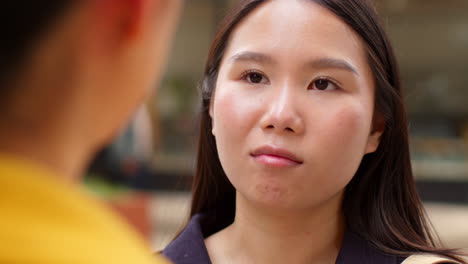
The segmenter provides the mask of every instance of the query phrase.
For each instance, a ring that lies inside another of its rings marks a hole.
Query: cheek
[[[222,165],[228,175],[231,168],[236,168],[235,164],[238,163],[245,151],[243,147],[247,137],[255,126],[255,117],[256,107],[252,98],[245,97],[242,92],[238,92],[234,87],[227,87],[225,86],[215,92],[213,104],[212,120],[213,124],[213,133],[215,137],[219,157]]]
[[[237,91],[235,87],[226,86],[215,92],[213,107],[213,126],[215,135],[217,140],[222,141],[228,138],[244,138],[251,130],[255,124],[255,117],[258,112],[259,101],[258,103],[255,98],[250,97],[241,91]]]
[[[237,101],[235,97],[234,98],[218,92],[214,97],[213,110],[213,115],[212,119],[213,123],[213,133],[215,134],[218,144],[226,138],[230,138],[237,133],[232,130],[237,130],[241,129],[242,125],[242,109]]]
[[[364,154],[370,129],[371,117],[367,112],[364,106],[353,104],[342,104],[342,107],[322,114],[320,118],[313,118],[313,122],[310,122],[310,133],[306,139],[308,147],[307,156],[311,157],[311,162],[313,166],[320,169],[320,174],[332,176],[338,179],[343,177],[348,178],[353,176]]]
[[[334,115],[332,122],[333,122],[332,126],[336,128],[330,131],[330,134],[340,143],[344,143],[345,145],[352,144],[357,144],[357,146],[364,144],[369,134],[370,128],[370,124],[371,116],[366,113],[361,107],[349,107],[347,108],[343,108],[337,111]],[[365,148],[363,145],[361,149]]]
[[[328,175],[333,177],[337,181],[341,183],[340,185],[346,185],[356,173],[365,151],[370,130],[371,120],[372,116],[368,114],[363,107],[347,107],[338,110],[329,117],[328,122],[324,129],[319,148],[326,151],[322,152],[322,158],[318,159],[324,165],[323,169],[328,171]]]

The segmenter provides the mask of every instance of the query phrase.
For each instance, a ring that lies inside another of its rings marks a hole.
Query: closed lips
[[[269,146],[266,146],[258,148],[251,153],[251,156],[255,157],[259,156],[264,155],[282,158],[290,160],[296,163],[301,164],[303,163],[303,160],[293,153],[283,149]]]

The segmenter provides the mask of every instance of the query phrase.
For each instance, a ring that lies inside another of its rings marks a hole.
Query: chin
[[[297,186],[288,186],[284,184],[258,183],[251,187],[248,192],[242,194],[238,193],[238,195],[242,195],[245,200],[259,210],[269,211],[274,214],[279,214],[297,212],[304,212],[322,204],[335,196],[324,193],[316,193],[311,195],[311,193],[304,193],[304,190],[297,189]]]
[[[257,184],[251,191],[250,195],[251,201],[258,206],[263,207],[266,209],[276,209],[274,210],[282,209],[286,209],[294,207],[294,203],[291,190],[285,186],[281,186],[269,184]]]

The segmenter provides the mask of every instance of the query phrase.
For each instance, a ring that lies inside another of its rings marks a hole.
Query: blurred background
[[[86,186],[122,214],[148,239],[155,250],[162,249],[176,234],[187,220],[190,200],[189,190],[194,169],[198,111],[198,87],[208,49],[218,23],[234,0],[188,0],[173,48],[167,72],[158,94],[136,113],[132,121],[115,142],[99,153],[89,170],[85,182]],[[378,0],[377,4],[399,59],[410,120],[411,144],[414,171],[418,188],[433,223],[446,245],[452,247],[468,248],[468,42],[468,0]]]

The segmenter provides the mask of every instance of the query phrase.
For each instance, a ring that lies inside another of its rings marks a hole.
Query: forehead
[[[262,52],[274,57],[282,62],[299,63],[303,60],[309,60],[314,58],[328,57],[339,58],[350,62],[362,71],[366,70],[367,66],[366,53],[362,42],[356,33],[333,13],[310,0],[270,0],[258,7],[237,26],[230,38],[230,42],[226,51],[226,57],[239,52],[247,51]]]

